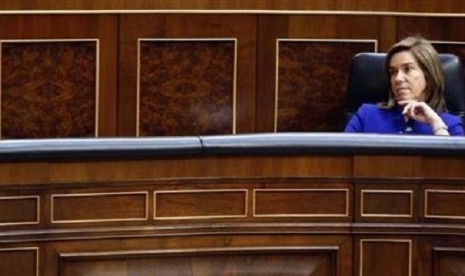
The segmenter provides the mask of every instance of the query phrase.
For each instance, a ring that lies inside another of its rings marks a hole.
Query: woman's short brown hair
[[[441,63],[437,52],[430,42],[426,39],[420,36],[409,36],[392,46],[388,52],[385,61],[384,67],[387,77],[389,85],[389,101],[381,104],[382,107],[389,108],[393,107],[396,103],[392,89],[390,79],[390,70],[389,70],[391,58],[396,54],[403,51],[409,51],[413,55],[424,74],[426,79],[425,97],[425,101],[431,108],[437,112],[447,111],[444,96],[444,77]]]

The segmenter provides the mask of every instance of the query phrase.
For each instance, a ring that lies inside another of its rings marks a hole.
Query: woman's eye
[[[406,73],[407,72],[411,71],[415,69],[415,66],[411,65],[407,65],[405,69]]]

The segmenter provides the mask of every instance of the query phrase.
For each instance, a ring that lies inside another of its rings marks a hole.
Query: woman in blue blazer
[[[438,54],[430,42],[423,37],[411,36],[397,43],[388,51],[385,61],[385,68],[389,81],[389,98],[387,102],[376,104],[363,104],[348,122],[345,128],[345,132],[375,133],[388,134],[400,133],[411,134],[456,135],[465,135],[460,118],[447,112],[444,96],[444,77]]]

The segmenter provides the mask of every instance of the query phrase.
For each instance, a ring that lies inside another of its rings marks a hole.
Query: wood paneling
[[[354,199],[356,203],[355,208],[355,222],[383,223],[417,223],[420,219],[423,210],[419,203],[423,197],[421,184],[417,181],[413,181],[410,179],[395,180],[384,177],[380,179],[376,177],[362,180],[358,180],[355,189],[355,195]]]
[[[277,104],[275,128],[277,132],[315,131],[326,132],[337,132],[343,129],[345,118],[340,111],[344,109],[346,89],[350,62],[353,56],[360,52],[376,52],[376,41],[324,40],[289,40],[283,39],[278,41],[278,83],[276,93]]]
[[[342,153],[336,156],[308,154],[287,156],[247,155],[179,157],[173,156],[152,156],[135,160],[121,155],[117,160],[45,160],[35,163],[28,163],[3,161],[0,165],[0,219],[7,223],[31,221],[38,217],[40,222],[32,226],[15,224],[3,225],[0,234],[0,268],[9,273],[35,273],[42,270],[46,275],[84,273],[92,275],[109,271],[113,274],[152,272],[161,269],[182,273],[190,269],[215,274],[225,271],[258,272],[270,273],[269,266],[283,275],[310,273],[317,275],[431,275],[447,275],[449,266],[460,270],[465,246],[464,229],[460,222],[464,213],[463,178],[461,157],[402,155],[358,155]],[[41,213],[37,215],[36,200],[40,196]]]
[[[378,156],[375,155],[371,156],[354,156],[354,177],[359,178],[370,177],[377,178],[375,177],[384,178],[419,178],[423,173],[423,158],[419,156]]]
[[[465,244],[463,238],[459,237],[443,237],[440,239],[434,236],[427,236],[422,241],[418,249],[421,254],[420,256],[420,263],[418,275],[438,275],[442,276],[451,275],[460,275],[465,272],[464,263]]]
[[[113,193],[108,193],[74,194],[73,193],[63,194],[55,194],[51,195],[51,213],[50,217],[52,223],[72,223],[95,222],[120,221],[148,220],[148,194],[145,192],[129,192]]]
[[[17,85],[28,83],[27,95],[34,94],[32,99],[44,101],[42,105],[25,104],[5,98],[2,122],[9,128],[15,128],[4,137],[87,137],[98,130],[98,136],[137,136],[141,136],[196,135],[285,131],[308,132],[324,131],[338,132],[342,129],[349,60],[357,51],[385,51],[400,38],[411,33],[420,33],[433,41],[440,52],[452,52],[465,59],[464,31],[462,27],[465,17],[395,14],[342,14],[330,11],[314,15],[310,11],[271,13],[263,11],[245,12],[172,12],[162,11],[98,13],[92,14],[83,11],[79,14],[51,13],[0,15],[0,40],[75,40],[90,39],[98,42],[97,79],[97,99],[90,100],[91,96],[72,101],[76,106],[64,105],[38,96],[41,87],[50,95],[52,90],[64,98],[73,91],[81,98],[90,85],[81,80],[91,80],[77,63],[80,59],[72,58],[71,68],[80,68],[73,90],[61,88],[69,78],[60,78],[60,82],[37,85],[38,77],[27,83],[22,75],[10,81],[14,67],[4,66],[2,84],[5,91],[16,87],[22,91],[25,85]],[[315,5],[329,8],[350,7],[356,9],[354,3],[338,3],[334,2]],[[263,2],[259,4],[279,9],[291,4]],[[12,58],[21,58],[15,55],[3,55],[4,63]],[[386,3],[379,5],[394,9],[398,4]],[[87,8],[110,5],[86,3]],[[90,116],[88,110],[93,104],[97,113]],[[67,65],[57,59],[56,69]],[[8,110],[21,111],[18,116]],[[88,68],[91,60],[84,59]],[[56,57],[60,51],[52,51]]]
[[[10,16],[0,16],[0,40],[16,40],[24,43],[12,45],[9,49],[17,51],[9,55],[4,43],[2,49],[6,55],[2,55],[2,96],[17,96],[16,90],[27,95],[21,95],[23,100],[19,101],[15,98],[4,98],[2,114],[2,133],[12,137],[30,138],[49,137],[84,137],[92,135],[99,129],[98,136],[112,136],[116,134],[116,79],[117,17],[113,15],[14,15]],[[95,42],[88,47],[86,43],[31,43],[31,40],[63,41],[67,39],[78,41],[90,39]],[[23,66],[14,66],[7,62],[13,59]],[[21,110],[22,117],[9,111]],[[34,115],[35,121],[30,119],[30,115]],[[31,49],[24,49],[24,47],[36,47]],[[19,124],[21,129],[13,128]],[[22,71],[22,75],[15,75]]]
[[[272,15],[268,16],[258,16],[258,34],[257,43],[262,46],[257,48],[257,87],[261,87],[256,92],[258,101],[256,107],[256,117],[255,128],[257,132],[274,132],[275,128],[275,120],[276,110],[275,106],[276,102],[276,82],[277,72],[276,68],[277,52],[277,38],[287,37],[287,33],[289,17],[276,15]]]
[[[398,17],[398,38],[401,38],[407,35],[414,34],[420,34],[434,41],[463,41],[463,36],[465,32],[459,25],[464,23],[465,17],[430,17],[427,16],[423,17]]]
[[[33,40],[29,41],[19,40],[5,41],[1,43],[2,80],[0,91],[2,99],[1,104],[1,139],[29,138],[98,137],[97,115],[97,82],[98,78],[97,71],[98,45],[97,40],[67,40],[54,39],[50,40]]]
[[[18,247],[16,248],[0,248],[0,275],[7,275],[30,276],[39,276],[38,265],[38,248]]]
[[[394,222],[415,223],[419,221],[420,211],[420,203],[423,197],[421,190],[421,184],[417,181],[412,183],[406,178],[395,181],[391,179],[377,179],[369,178],[356,184],[354,199],[356,203],[355,208],[355,222]]]
[[[214,41],[221,39],[232,39],[237,40],[237,68],[232,67],[231,61],[224,70],[228,70],[228,78],[234,78],[235,69],[237,74],[234,80],[236,108],[236,129],[238,133],[254,131],[255,113],[255,83],[256,43],[256,17],[252,15],[213,15],[209,16],[194,14],[188,16],[177,14],[144,14],[134,15],[120,15],[120,40],[121,38],[119,85],[120,90],[119,103],[119,113],[125,115],[119,117],[119,135],[134,136],[136,127],[137,72],[137,39],[162,39],[205,39]],[[202,116],[190,114],[188,110],[183,110],[185,117],[194,116],[194,123],[199,117],[212,118],[218,106],[214,106],[212,110],[202,111]],[[218,87],[210,88],[212,92],[219,89],[224,92],[233,92],[230,81],[223,83],[217,83]],[[165,69],[173,76],[179,77],[176,67],[171,66]],[[213,78],[219,72],[214,70],[207,74]],[[184,93],[193,93],[192,89],[188,87]],[[189,109],[195,109],[195,105],[190,102]],[[195,58],[194,55],[186,55],[185,58]],[[231,58],[231,53],[229,49],[226,54]],[[220,127],[214,130],[224,132]],[[178,131],[178,135],[187,133]],[[231,94],[223,94],[232,98]],[[208,66],[204,62],[201,66]],[[232,108],[230,101],[228,107]],[[202,93],[207,91],[198,91]]]
[[[236,39],[230,39],[220,40],[214,39],[200,40],[191,39],[139,40],[139,83],[138,108],[139,112],[138,129],[138,136],[214,135],[235,133],[235,112],[236,51]]]
[[[318,217],[325,218],[338,217],[349,218],[349,189],[326,189],[322,188],[320,189],[258,189],[254,190],[254,216],[259,217]],[[294,203],[291,205],[287,204],[290,202]]]
[[[461,275],[465,274],[465,252],[463,248],[456,248],[451,247],[447,248],[433,248],[433,266],[434,270],[433,274],[438,276],[455,275]]]
[[[428,218],[438,218],[461,219],[465,219],[465,190],[449,189],[425,189],[425,211],[424,216]],[[453,205],[449,202],[455,202]]]
[[[255,249],[241,248],[218,250],[199,250],[195,252],[170,252],[169,250],[156,252],[147,252],[141,251],[138,255],[131,252],[122,252],[115,256],[107,253],[104,260],[94,259],[81,253],[78,258],[68,254],[63,259],[62,275],[100,275],[109,273],[113,275],[141,275],[141,270],[147,275],[227,275],[233,273],[239,275],[323,275],[328,276],[337,274],[334,270],[337,250],[333,248],[311,248],[305,247],[297,249],[277,248],[270,249]]]
[[[257,115],[256,132],[289,131],[341,131],[343,124],[343,114],[349,62],[355,53],[362,51],[377,51],[377,40],[381,40],[383,45],[391,41],[390,36],[391,32],[384,33],[386,29],[392,30],[395,22],[379,17],[303,15],[259,15],[258,40],[259,45],[258,50],[257,84],[258,82],[257,98],[262,99],[257,102]]]
[[[359,275],[362,276],[370,275],[391,276],[399,276],[406,275],[410,276],[415,275],[412,271],[413,267],[412,262],[412,241],[407,239],[400,239],[396,240],[392,239],[360,239],[360,262]]]
[[[452,179],[463,178],[465,175],[465,170],[462,169],[465,167],[465,162],[462,158],[456,157],[450,157],[444,158],[431,156],[431,157],[424,158],[424,171],[426,176],[430,178],[448,178]],[[438,167],[441,167],[441,170],[437,170]]]
[[[18,196],[4,197],[0,196],[0,226],[11,225],[34,224],[38,224],[40,215],[40,196]]]
[[[369,190],[361,189],[361,216],[364,217],[413,217],[413,191],[409,190]]]
[[[171,157],[126,160],[124,155],[112,160],[21,162],[0,164],[0,225],[0,275],[21,275],[93,274],[140,275],[166,269],[172,273],[197,272],[204,275],[233,271],[256,274],[369,275],[446,275],[463,271],[464,228],[459,223],[464,213],[462,189],[465,164],[461,157],[429,156],[340,156],[233,156]],[[97,12],[22,14],[0,15],[0,40],[90,39],[98,41],[99,57],[95,56],[98,72],[97,126],[100,136],[137,136],[138,114],[145,123],[141,136],[165,135],[151,130],[151,124],[161,124],[150,117],[175,110],[173,101],[159,101],[152,110],[154,96],[148,92],[140,109],[137,102],[138,90],[150,87],[165,71],[149,65],[160,60],[151,51],[152,41],[168,41],[190,40],[192,48],[171,48],[177,61],[190,61],[203,53],[214,57],[211,62],[202,57],[182,68],[225,62],[223,69],[238,71],[214,70],[204,78],[218,80],[214,90],[202,89],[200,77],[190,84],[201,92],[225,89],[223,94],[203,99],[203,112],[192,113],[201,94],[192,93],[182,100],[184,126],[167,134],[231,133],[216,125],[204,132],[193,124],[200,121],[207,126],[219,100],[229,108],[235,104],[235,118],[229,113],[224,121],[233,123],[237,133],[273,132],[280,104],[292,102],[292,97],[300,104],[310,90],[309,107],[299,109],[298,126],[277,129],[281,131],[338,131],[337,115],[342,113],[348,60],[355,52],[368,50],[346,42],[353,40],[376,40],[378,51],[385,51],[400,38],[410,33],[420,33],[433,40],[440,52],[452,52],[464,58],[464,17],[447,17],[446,12],[465,12],[465,4],[450,0],[438,2],[332,0],[328,1],[222,0],[218,1],[136,0],[131,1],[89,0],[69,1],[33,0],[29,1],[1,1],[0,10],[89,9]],[[371,11],[433,12],[439,15],[376,14]],[[172,73],[179,69],[174,61],[167,69],[169,79],[176,81],[189,75]],[[301,68],[293,74],[281,74],[293,60]],[[159,9],[208,9],[203,12],[167,12]],[[367,15],[341,14],[332,11],[367,11]],[[249,12],[233,11],[214,12],[218,9],[257,9]],[[290,126],[293,120],[281,116],[281,126]],[[141,12],[121,12],[116,9],[152,9]],[[8,86],[6,71],[2,67],[2,85]],[[143,41],[142,55],[138,56],[138,41]],[[282,89],[296,85],[295,92]],[[223,41],[235,41],[234,51],[228,43]],[[294,40],[314,41],[306,44]],[[50,113],[57,110],[49,104]],[[281,115],[291,109],[281,109]]]
[[[168,178],[175,178],[181,174],[187,177],[211,177],[219,175],[226,177],[274,177],[278,176],[286,178],[313,177],[321,177],[348,178],[350,174],[351,159],[343,156],[299,157],[290,157],[286,156],[249,158],[237,156],[233,158],[219,157],[212,157],[203,159],[197,158],[168,158],[161,160],[150,160],[104,161],[49,163],[24,163],[14,164],[0,163],[0,176],[3,185],[14,184],[38,184],[45,181],[50,182],[75,182],[129,180],[145,175],[146,179]]]
[[[3,185],[11,184],[24,183],[32,183],[37,184],[45,182],[50,180],[50,167],[48,162],[23,162],[15,164],[0,163],[0,173]]]
[[[180,190],[174,191],[159,191],[154,193],[154,219],[198,219],[219,218],[246,217],[248,212],[247,207],[247,190],[204,190],[200,191],[199,190],[185,191]]]

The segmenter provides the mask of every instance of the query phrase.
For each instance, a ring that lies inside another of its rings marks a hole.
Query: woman
[[[376,104],[363,104],[346,125],[345,132],[379,133],[390,134],[398,133],[417,134],[450,135],[465,135],[460,118],[447,112],[444,96],[444,78],[438,54],[430,42],[421,37],[409,37],[396,44],[388,51],[385,62],[385,70],[389,80],[389,98],[387,102]]]

